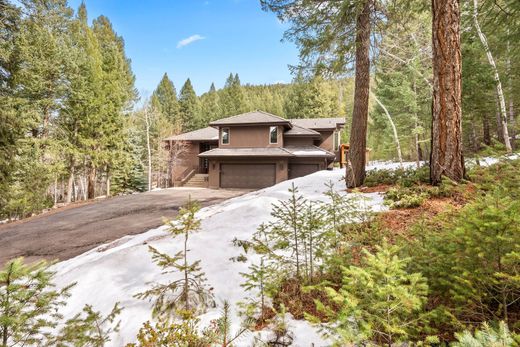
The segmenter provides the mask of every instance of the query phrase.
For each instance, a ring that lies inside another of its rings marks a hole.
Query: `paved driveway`
[[[180,206],[184,204],[191,195],[191,200],[198,200],[204,206],[215,204],[232,197],[246,193],[239,190],[219,190],[188,188],[173,188],[159,191],[116,197],[83,205],[61,209],[25,220],[0,226],[0,266],[10,259],[21,256],[25,257],[27,261],[33,261],[41,259],[54,260],[65,260],[80,254],[104,243],[115,240],[126,235],[138,234],[161,225],[163,217],[170,218],[175,216]]]

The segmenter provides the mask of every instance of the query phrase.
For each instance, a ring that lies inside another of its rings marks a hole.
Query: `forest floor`
[[[244,190],[218,190],[195,188],[173,188],[144,193],[121,196],[100,200],[95,200],[85,204],[76,204],[33,217],[0,226],[0,265],[13,258],[23,256],[29,262],[42,259],[63,261],[72,258],[100,245],[113,241],[127,235],[135,235],[160,226],[163,218],[173,218],[177,213],[179,206],[185,204],[188,199],[198,200],[204,207],[219,203],[229,198],[244,194]]]

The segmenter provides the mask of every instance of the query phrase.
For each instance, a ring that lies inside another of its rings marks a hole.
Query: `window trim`
[[[269,129],[269,144],[278,144],[278,130],[279,132],[278,126],[270,126]],[[271,135],[272,135],[271,133],[273,128],[276,129],[276,142],[272,142],[272,138]]]
[[[229,127],[225,127],[221,129],[221,141],[220,141],[222,145],[229,145],[230,141],[230,129]],[[227,129],[227,142],[224,142],[224,131],[226,131]]]

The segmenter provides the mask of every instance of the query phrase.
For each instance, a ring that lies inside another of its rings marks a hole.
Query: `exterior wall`
[[[220,188],[220,164],[222,163],[245,164],[250,163],[254,164],[263,163],[276,163],[276,183],[279,183],[288,179],[288,162],[287,158],[276,158],[271,159],[267,158],[229,158],[224,159],[210,159],[209,166],[209,188]]]
[[[283,127],[278,125],[278,143],[274,144],[269,144],[269,126],[230,126],[229,127],[223,126],[222,128],[230,128],[229,136],[230,138],[229,144],[222,144],[221,138],[223,133],[220,130],[219,148],[232,148],[255,147],[259,147],[263,148],[270,147],[283,147]]]
[[[200,149],[199,142],[186,142],[187,150],[178,156],[177,160],[173,163],[172,176],[172,180],[174,183],[174,185],[178,185],[179,182],[182,178],[182,176],[188,168],[198,166],[199,162],[198,154]]]
[[[331,152],[335,152],[335,149],[333,148],[334,142],[334,131],[319,131],[322,137],[321,144],[320,142],[319,147],[329,151]]]
[[[310,137],[284,137],[284,145],[287,146],[307,146],[314,145],[314,138]]]

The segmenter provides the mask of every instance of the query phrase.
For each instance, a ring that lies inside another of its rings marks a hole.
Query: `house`
[[[345,123],[344,118],[286,119],[261,111],[254,111],[210,122],[210,127],[166,138],[173,160],[172,178],[174,185],[205,186],[212,188],[261,188],[273,185],[282,181],[302,176],[331,167],[333,163],[339,159],[340,133]]]

